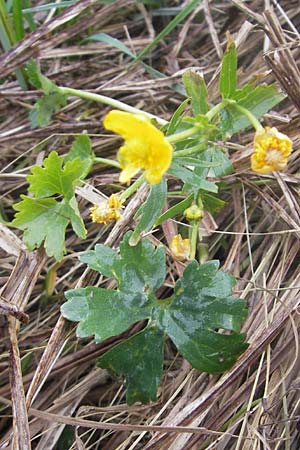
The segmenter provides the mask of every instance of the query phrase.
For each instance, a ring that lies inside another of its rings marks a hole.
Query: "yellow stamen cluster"
[[[122,170],[119,180],[123,183],[129,183],[131,178],[141,170],[145,170],[145,178],[150,184],[155,184],[160,182],[164,173],[167,171],[171,163],[173,150],[171,145],[167,140],[162,132],[156,128],[146,116],[115,110],[111,110],[106,116],[103,123],[105,128],[122,136],[125,141],[124,145],[119,150],[118,157]]]
[[[173,237],[171,242],[170,245],[170,249],[175,259],[180,261],[184,261],[189,259],[191,248],[191,244],[190,239],[183,239],[181,235],[179,234]]]
[[[287,165],[288,158],[292,150],[292,142],[286,134],[281,133],[274,127],[266,127],[266,128],[256,133],[254,140],[254,152],[251,157],[251,167],[253,171],[263,174],[267,174],[276,171],[283,170]]]
[[[112,194],[107,201],[105,201],[99,205],[95,205],[90,208],[91,217],[93,222],[95,222],[106,225],[121,218],[121,214],[119,210],[122,206],[123,202],[117,194]]]

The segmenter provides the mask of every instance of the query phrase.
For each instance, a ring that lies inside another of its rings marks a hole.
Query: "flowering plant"
[[[245,301],[231,296],[235,280],[231,275],[218,270],[219,261],[204,261],[199,248],[200,222],[207,213],[213,213],[225,205],[219,197],[220,180],[235,170],[222,143],[250,125],[255,129],[252,155],[247,165],[254,173],[263,174],[286,169],[292,146],[291,140],[273,127],[262,128],[259,118],[284,98],[274,85],[237,86],[237,56],[234,42],[230,41],[223,58],[219,84],[221,100],[216,106],[209,103],[207,89],[203,76],[192,70],[185,71],[183,85],[187,97],[168,121],[107,97],[74,89],[57,86],[36,70],[33,83],[45,93],[30,113],[34,126],[45,124],[44,107],[50,95],[54,113],[72,95],[110,105],[113,109],[104,116],[103,125],[106,130],[120,135],[124,142],[116,145],[116,160],[97,156],[93,153],[91,139],[85,134],[77,137],[67,155],[63,157],[52,151],[43,162],[43,167],[33,167],[27,177],[29,194],[15,205],[16,213],[13,225],[24,230],[24,240],[29,249],[38,248],[43,242],[47,254],[59,261],[63,259],[65,251],[65,234],[69,223],[79,238],[85,239],[86,230],[75,195],[95,163],[106,164],[118,169],[119,183],[108,198],[103,195],[89,207],[90,219],[95,227],[117,226],[122,222],[131,229],[122,237],[119,251],[106,245],[98,244],[95,249],[81,253],[80,260],[107,280],[115,279],[115,284],[104,281],[104,288],[91,286],[69,290],[66,294],[67,301],[62,307],[62,313],[65,318],[78,323],[77,337],[95,336],[97,343],[130,329],[137,321],[140,325],[138,330],[102,356],[96,363],[126,377],[128,402],[155,400],[163,369],[163,344],[165,336],[169,337],[178,350],[196,369],[212,373],[224,371],[232,365],[247,346],[244,334],[240,332],[246,313]],[[174,217],[184,217],[184,226],[170,238],[169,245],[155,247],[145,235]],[[182,269],[169,298],[160,299],[159,290],[166,278],[166,254]],[[126,216],[135,198],[137,206],[133,222]],[[181,189],[170,195],[174,179]],[[176,196],[182,198],[170,207],[168,203]],[[185,113],[188,102],[191,114]]]

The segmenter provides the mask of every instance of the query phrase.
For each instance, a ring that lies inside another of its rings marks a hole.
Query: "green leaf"
[[[145,403],[156,400],[157,392],[163,372],[163,333],[155,327],[150,327],[145,329],[123,342],[117,345],[97,359],[97,365],[101,367],[125,376],[127,390],[126,395],[127,403],[130,405],[138,401]]]
[[[39,247],[44,240],[45,251],[49,257],[53,256],[58,261],[62,259],[65,251],[65,234],[67,226],[70,221],[74,230],[78,236],[84,238],[86,234],[86,231],[82,220],[79,214],[75,197],[69,202],[65,200],[59,203],[52,199],[36,199],[22,195],[22,201],[14,205],[14,208],[17,212],[11,225],[24,230],[23,240],[30,251]]]
[[[258,118],[262,117],[266,113],[283,100],[287,96],[284,94],[279,92],[275,85],[260,85],[251,90],[237,102],[239,105],[247,109]],[[250,126],[251,125],[247,118],[233,107],[229,105],[221,113],[221,121],[220,126],[222,130],[232,135]],[[240,94],[240,91],[237,91],[237,98]]]
[[[192,204],[194,196],[195,195],[191,194],[189,196],[180,202],[173,206],[161,215],[157,220],[155,224],[156,227],[166,220],[174,217],[175,216],[183,213],[185,209],[187,209]]]
[[[48,95],[41,97],[35,104],[29,115],[30,120],[33,128],[42,127],[46,126],[50,123],[53,114],[58,112],[61,108],[67,104],[67,99],[65,95],[63,95],[59,92],[53,92]]]
[[[77,328],[77,336],[82,338],[94,335],[97,342],[100,342],[111,336],[117,335],[125,331],[128,327],[136,322],[149,318],[151,315],[152,306],[145,294],[139,292],[133,293],[126,293],[115,290],[104,289],[95,287],[89,287],[67,291],[65,295],[68,300],[61,308],[62,315],[69,320],[81,320]]]
[[[198,190],[200,189],[216,193],[218,192],[217,186],[213,183],[208,181],[203,177],[199,176],[196,171],[192,171],[178,164],[177,162],[173,161],[171,166],[168,170],[169,173],[181,179],[185,183],[190,186],[192,186],[193,190]],[[209,169],[204,169],[207,171]]]
[[[238,357],[247,347],[244,341],[245,335],[239,333],[241,325],[246,317],[247,313],[244,300],[235,298],[230,296],[235,280],[231,275],[217,271],[218,262],[210,261],[200,266],[193,260],[185,270],[182,278],[178,280],[175,286],[175,292],[170,306],[162,311],[159,321],[159,325],[170,337],[180,352],[196,369],[210,373],[222,372],[232,366]],[[231,331],[231,335],[218,332],[218,329]]]
[[[161,212],[164,206],[167,196],[167,183],[165,178],[162,178],[161,182],[157,184],[151,186],[150,192],[146,201],[137,211],[135,215],[135,220],[140,216],[140,220],[136,226],[130,240],[130,245],[136,245],[140,238],[140,233],[150,231]]]
[[[32,175],[28,175],[26,178],[30,184],[29,191],[34,194],[36,198],[44,198],[56,194],[60,194],[66,197],[72,197],[74,193],[74,186],[78,183],[79,179],[82,174],[82,161],[78,158],[68,161],[63,165],[63,157],[58,156],[57,152],[52,151],[47,158],[44,159],[43,163],[44,167],[34,166],[31,170]]]
[[[87,134],[82,134],[77,136],[73,142],[70,150],[65,158],[65,162],[74,160],[78,158],[81,160],[81,173],[80,178],[85,178],[90,170],[92,166],[94,159],[94,154],[92,150],[92,146],[90,138]]]
[[[80,261],[86,263],[92,269],[98,272],[108,278],[112,278],[113,276],[112,268],[115,260],[118,254],[114,250],[109,247],[102,244],[98,244],[95,246],[95,250],[87,251],[79,256]]]
[[[120,256],[114,260],[112,268],[114,275],[118,282],[119,289],[125,292],[151,292],[161,286],[165,279],[166,274],[165,270],[165,251],[163,245],[156,248],[146,239],[141,240],[136,246],[131,246],[129,243],[131,239],[131,232],[127,232],[124,238],[120,245]]]
[[[188,95],[191,99],[192,110],[195,117],[199,114],[205,114],[209,111],[209,106],[207,102],[207,94],[208,96],[206,85],[202,74],[192,69],[190,69],[183,74],[183,82]]]
[[[205,192],[204,192],[202,193],[201,194],[201,198],[205,210],[211,213],[215,213],[220,211],[226,204],[226,202],[220,199]]]
[[[179,126],[180,126],[183,118],[184,109],[189,102],[191,100],[187,99],[183,101],[173,114],[169,123],[167,127],[166,135],[168,136],[174,134]]]
[[[237,54],[235,45],[234,41],[229,41],[227,48],[223,57],[221,71],[220,75],[219,88],[223,98],[233,98],[233,94],[235,93],[237,84]]]

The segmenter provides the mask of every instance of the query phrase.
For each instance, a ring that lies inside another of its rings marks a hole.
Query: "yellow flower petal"
[[[105,128],[116,133],[121,135],[125,142],[118,152],[118,157],[122,170],[120,177],[120,182],[124,183],[129,181],[140,170],[145,170],[145,178],[150,184],[155,184],[160,182],[164,173],[167,171],[171,163],[173,151],[172,145],[169,143],[162,132],[156,128],[146,116],[138,115],[116,110],[112,110],[106,116],[103,123]]]
[[[265,129],[256,133],[254,140],[254,152],[251,157],[251,167],[253,171],[263,174],[267,174],[271,172],[285,169],[288,161],[288,158],[292,150],[292,142],[286,134],[281,133],[274,127],[266,127]]]
[[[182,239],[182,236],[179,234],[173,237],[171,242],[170,245],[170,249],[175,259],[179,260],[180,261],[188,260],[189,258],[191,247],[190,239]]]

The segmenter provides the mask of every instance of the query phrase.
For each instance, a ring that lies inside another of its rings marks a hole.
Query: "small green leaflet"
[[[127,402],[131,404],[136,401],[147,402],[156,398],[156,393],[162,373],[164,335],[169,335],[182,354],[193,366],[199,370],[211,373],[221,372],[229,368],[246,348],[245,335],[240,333],[240,328],[247,315],[244,300],[232,297],[231,292],[235,282],[234,277],[218,270],[219,262],[209,261],[200,266],[196,261],[192,261],[187,267],[182,277],[176,283],[173,296],[168,299],[160,300],[155,297],[155,293],[165,280],[166,272],[165,252],[163,247],[155,248],[145,237],[134,246],[129,245],[132,232],[127,232],[120,246],[120,253],[101,245],[81,256],[81,260],[86,262],[92,268],[107,276],[113,276],[117,281],[117,290],[92,287],[77,289],[66,292],[67,301],[61,308],[63,316],[70,320],[79,322],[76,333],[80,338],[94,335],[97,342],[121,333],[137,321],[146,320],[147,324],[145,329],[114,347],[98,359],[99,365],[125,376],[127,388]],[[223,330],[231,332],[224,335]]]
[[[26,64],[26,70],[30,83],[38,89],[42,89],[44,93],[44,96],[37,100],[32,109],[29,116],[31,122],[32,128],[47,126],[50,122],[53,114],[58,112],[61,108],[67,104],[67,97],[61,93],[59,88],[56,84],[46,77],[42,75],[38,66],[35,61],[31,60]]]
[[[223,57],[221,71],[220,75],[219,88],[221,94],[223,98],[232,98],[236,90],[237,82],[237,54],[235,44],[231,39],[228,43],[227,48]]]
[[[266,85],[262,84],[250,90],[248,88],[248,84],[246,91],[238,90],[236,91],[237,103],[241,106],[247,109],[258,118],[262,117],[262,116],[279,103],[286,97],[285,94],[279,92],[275,85]],[[250,126],[250,123],[246,117],[239,112],[232,106],[228,105],[221,113],[221,119],[220,128],[224,131],[232,135]]]
[[[59,112],[62,107],[66,106],[67,102],[66,96],[63,95],[59,92],[51,92],[51,93],[38,99],[35,104],[29,115],[29,118],[31,122],[32,128],[37,128],[47,126],[51,121],[53,114]]]
[[[68,161],[64,164],[64,159],[58,155],[56,151],[52,151],[47,158],[44,159],[43,163],[44,167],[34,166],[31,170],[31,174],[26,177],[30,184],[29,191],[34,194],[36,198],[42,198],[51,196],[55,194],[60,194],[68,198],[73,196],[74,188],[82,174],[82,162],[80,158],[72,159]]]
[[[86,230],[80,214],[74,192],[75,187],[88,172],[93,156],[89,139],[83,135],[76,138],[70,151],[71,155],[67,155],[66,161],[53,150],[43,162],[43,167],[35,166],[31,169],[31,174],[26,177],[30,185],[28,190],[34,197],[21,196],[22,201],[13,206],[17,212],[11,225],[24,230],[23,240],[30,250],[37,248],[44,242],[45,249],[48,256],[52,256],[58,261],[62,259],[65,251],[65,234],[69,222],[77,236],[83,239],[86,237]],[[59,202],[54,196],[60,195],[64,198]]]
[[[201,114],[205,114],[209,111],[209,106],[207,102],[207,98],[208,94],[205,82],[202,74],[199,73],[192,69],[190,69],[183,74],[183,82],[188,95],[191,99],[191,103],[192,109],[194,116]]]
[[[65,162],[69,162],[78,158],[81,160],[81,171],[80,178],[85,178],[89,172],[93,164],[95,156],[92,150],[92,146],[90,138],[87,134],[82,134],[77,136],[73,142],[70,150],[65,158]]]
[[[22,201],[14,205],[14,208],[17,212],[11,225],[24,230],[23,240],[30,251],[39,247],[44,240],[45,251],[49,257],[53,256],[58,261],[62,259],[65,249],[65,234],[68,223],[71,222],[73,229],[78,236],[82,238],[86,238],[86,231],[78,210],[76,199],[74,197],[69,201],[64,200],[59,202],[51,198],[36,199],[22,195]]]

